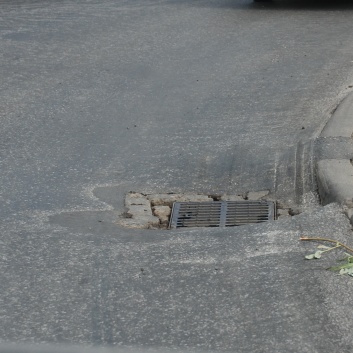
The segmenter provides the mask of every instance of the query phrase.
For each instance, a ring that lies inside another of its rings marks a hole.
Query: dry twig
[[[336,240],[326,238],[314,237],[307,237],[304,236],[300,237],[300,240],[305,241],[320,241],[333,243],[340,246],[345,249],[352,253],[353,255],[353,249],[342,243]]]

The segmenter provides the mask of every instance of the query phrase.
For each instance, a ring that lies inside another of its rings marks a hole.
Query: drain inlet
[[[261,223],[270,221],[275,219],[275,202],[258,200],[260,201],[225,201],[203,202],[174,202],[169,225],[169,229],[174,229],[186,227],[230,227],[256,223]]]

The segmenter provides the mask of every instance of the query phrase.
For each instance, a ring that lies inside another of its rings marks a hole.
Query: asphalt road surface
[[[349,242],[351,227],[337,206],[318,206],[314,173],[316,138],[341,99],[353,89],[353,3],[349,1],[277,1],[270,3],[255,3],[243,0],[72,0],[50,1],[0,0],[0,259],[0,342],[88,344],[246,352],[349,352],[353,350],[351,297],[353,280],[324,271],[329,263],[304,261],[303,256],[316,245],[298,242],[299,235],[329,235]],[[229,229],[196,229],[184,231],[129,230],[120,227],[114,222],[124,210],[123,199],[127,191],[231,194],[269,189],[271,198],[306,212],[289,220]]]

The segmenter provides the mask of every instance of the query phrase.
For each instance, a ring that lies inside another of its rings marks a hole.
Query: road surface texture
[[[350,278],[325,271],[337,254],[313,262],[303,260],[317,245],[298,241],[300,235],[329,237],[352,243],[351,226],[337,205],[318,206],[314,172],[316,140],[337,104],[353,89],[353,3],[349,1],[276,1],[272,3],[254,3],[242,0],[0,0],[0,171],[0,259],[0,341],[167,348],[186,350],[248,352],[349,352],[353,350],[351,294],[353,283]],[[210,228],[170,231],[122,229],[115,222],[124,210],[124,196],[127,191],[231,194],[270,189],[270,197],[305,212],[286,220],[223,230]],[[331,154],[327,144],[319,152]]]

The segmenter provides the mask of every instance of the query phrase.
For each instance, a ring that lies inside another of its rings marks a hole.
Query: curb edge
[[[319,193],[322,205],[326,205],[335,202],[344,207],[346,214],[353,225],[353,165],[349,159],[323,159],[316,162],[316,174]],[[338,106],[322,131],[319,137],[338,137],[353,138],[353,94],[349,94]]]

